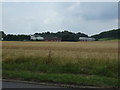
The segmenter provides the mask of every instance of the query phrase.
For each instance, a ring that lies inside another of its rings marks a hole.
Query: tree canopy
[[[62,39],[62,41],[78,41],[79,39],[79,37],[88,37],[88,35],[80,32],[76,33],[68,31],[69,30],[65,30],[63,31],[59,31],[55,33],[51,32],[46,32],[38,33],[34,33],[34,35],[40,35],[42,37],[57,37]],[[115,29],[113,30],[108,31],[104,32],[99,33],[101,34],[92,35],[91,37],[92,37],[98,40],[101,39],[107,38],[112,39],[120,39],[119,33],[120,35],[120,29]],[[23,40],[28,41],[30,40],[30,35],[22,35],[24,34],[20,35],[6,34],[2,31],[0,31],[0,35],[2,39],[3,37],[3,40],[8,41],[25,41]]]
[[[35,33],[35,35],[39,35],[43,37],[55,37],[62,38],[62,41],[78,41],[79,37],[87,37],[89,36],[83,33],[79,33],[81,32],[76,33],[70,32],[66,30],[63,31],[55,33],[51,32]]]
[[[120,29],[115,29],[113,30],[102,32],[99,34],[97,34],[90,37],[93,37],[99,40],[100,39],[106,39],[104,38],[111,39],[120,39]]]

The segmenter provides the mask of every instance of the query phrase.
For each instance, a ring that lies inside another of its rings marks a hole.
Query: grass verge
[[[110,78],[101,76],[91,75],[84,76],[84,75],[67,74],[61,74],[55,73],[57,74],[53,73],[55,74],[49,73],[35,73],[31,72],[19,71],[21,72],[10,71],[4,70],[3,73],[3,78],[16,79],[31,81],[31,80],[34,81],[41,81],[48,82],[57,83],[68,84],[72,84],[84,86],[93,86],[108,87],[115,87],[119,86],[120,84],[118,85],[118,79],[116,78]]]

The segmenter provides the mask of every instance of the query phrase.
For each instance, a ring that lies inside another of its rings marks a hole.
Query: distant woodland
[[[120,29],[115,29],[113,30],[102,32],[99,34],[97,34],[90,37],[92,37],[96,38],[97,40],[101,40],[99,39],[103,40],[102,39],[105,40],[119,39],[120,39]]]
[[[79,39],[79,37],[88,37],[88,35],[80,32],[76,33],[67,31],[66,29],[65,31],[57,32],[58,33],[49,32],[35,33],[33,34],[36,35],[40,35],[42,37],[55,37],[62,38],[62,41],[78,41]],[[91,37],[95,38],[97,40],[103,40],[101,39],[105,40],[118,39],[120,39],[120,29],[113,29],[115,30],[111,30],[103,32],[102,32],[99,34],[93,35],[89,37]],[[4,41],[30,41],[30,35],[22,35],[24,34],[20,35],[7,34],[6,35],[4,31],[0,31],[0,35],[2,39],[3,38]]]
[[[55,37],[62,38],[62,41],[76,41],[80,38],[78,37],[87,37],[89,36],[83,33],[77,32],[79,33],[75,33],[67,31],[63,31],[61,32],[54,33],[52,32],[48,32],[36,33],[33,35],[40,35],[42,37]],[[25,41],[23,40],[29,41],[30,39],[30,35],[14,35],[10,34],[6,35],[2,30],[1,34],[2,32],[2,36],[3,40],[8,41]]]

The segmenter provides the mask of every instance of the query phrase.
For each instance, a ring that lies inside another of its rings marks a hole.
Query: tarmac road
[[[61,88],[63,87],[58,87],[45,85],[31,84],[19,82],[13,82],[7,81],[3,81],[2,84],[2,88]]]
[[[80,90],[120,90],[120,88],[100,88],[102,89],[98,88],[87,88],[89,89],[85,88],[87,89],[83,88],[68,88],[56,86],[53,85],[41,84],[30,83],[15,81],[2,81],[2,86],[3,90],[6,88],[12,88],[10,89],[12,90],[13,87],[13,89],[16,88],[27,88],[25,89],[30,88],[28,89],[33,88],[38,88],[36,89],[41,88],[51,88],[51,90],[52,90],[52,88],[56,89],[54,88],[58,89],[56,88],[60,89],[61,87],[61,89],[70,90],[77,90],[75,89]]]

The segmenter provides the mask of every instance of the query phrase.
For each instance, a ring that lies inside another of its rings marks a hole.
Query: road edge
[[[14,79],[13,79],[2,79],[2,81],[9,82],[16,82],[30,84],[42,85],[51,86],[52,86],[64,88],[91,88],[92,90],[92,88],[96,89],[97,88],[102,88],[100,89],[105,88],[111,88],[109,87],[102,87],[88,86],[84,86],[74,85],[62,84],[58,83],[60,84],[56,83],[45,82],[41,82],[29,81],[18,80]]]

